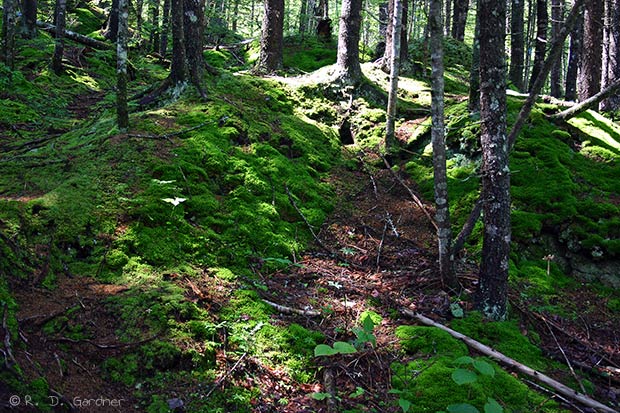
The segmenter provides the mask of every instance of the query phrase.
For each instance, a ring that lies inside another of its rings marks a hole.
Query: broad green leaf
[[[459,404],[454,404],[447,407],[448,412],[451,413],[480,413],[480,411],[474,406],[470,404],[466,403],[463,403]]]
[[[484,407],[484,413],[503,413],[504,411],[503,407],[494,399],[489,397],[487,402]]]
[[[349,343],[345,342],[338,341],[333,344],[333,348],[337,353],[346,354],[356,353],[357,351],[354,346]]]
[[[314,352],[314,356],[316,357],[325,356],[329,356],[334,355],[338,353],[335,349],[327,345],[323,344],[320,344],[315,347]]]
[[[355,391],[350,394],[349,397],[354,398],[358,397],[364,394],[365,392],[366,391],[362,388],[358,386],[357,386]]]
[[[366,315],[366,317],[362,320],[362,324],[364,331],[366,331],[368,333],[372,333],[374,329],[375,324],[370,316],[371,315]]]
[[[483,360],[478,360],[478,359],[473,362],[473,367],[479,372],[484,375],[493,377],[495,375],[495,371],[492,365]]]
[[[470,364],[472,364],[474,361],[475,360],[471,357],[467,356],[463,356],[458,358],[452,362],[457,365]]]
[[[332,397],[330,393],[318,392],[314,392],[316,393],[310,393],[309,396],[316,400],[324,400]]]
[[[400,397],[398,403],[401,408],[403,412],[403,413],[407,413],[409,410],[411,406],[411,402],[408,400],[401,398]]]
[[[474,383],[477,379],[477,375],[472,371],[460,368],[457,368],[452,374],[451,376],[454,382],[460,385]]]

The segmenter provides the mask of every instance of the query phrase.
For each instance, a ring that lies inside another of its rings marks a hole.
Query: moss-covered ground
[[[620,127],[596,112],[587,112],[560,126],[547,121],[545,114],[557,108],[543,104],[537,106],[511,154],[514,244],[511,265],[511,317],[503,323],[488,323],[470,309],[482,231],[477,227],[457,268],[467,290],[459,297],[448,297],[436,278],[434,232],[425,215],[411,206],[408,193],[370,152],[383,140],[387,75],[364,63],[365,82],[358,91],[330,89],[323,80],[335,58],[335,44],[309,39],[287,38],[283,77],[261,78],[237,69],[249,69],[254,47],[239,55],[225,49],[204,51],[206,60],[219,72],[204,77],[209,100],[203,101],[190,87],[180,98],[142,107],[132,101],[129,133],[120,133],[115,124],[115,57],[112,51],[96,51],[68,42],[65,73],[58,77],[48,68],[54,42],[42,31],[35,40],[19,40],[17,70],[0,66],[0,294],[5,361],[0,375],[2,403],[12,395],[31,396],[39,411],[53,410],[48,398],[124,398],[123,411],[166,412],[181,404],[191,412],[324,411],[327,397],[335,397],[341,412],[440,412],[452,404],[469,403],[481,409],[490,397],[512,412],[566,412],[566,408],[488,359],[495,374],[481,376],[471,385],[457,385],[452,378],[462,355],[484,360],[441,330],[413,325],[399,313],[403,306],[440,317],[454,328],[534,368],[556,376],[599,397],[609,390],[589,374],[571,377],[565,365],[546,356],[558,354],[552,336],[579,361],[588,360],[587,348],[617,363],[619,354],[605,350],[620,308],[616,268],[620,255],[619,188]],[[470,50],[461,44],[446,41],[448,102],[449,186],[455,229],[463,222],[477,196],[479,164],[478,120],[460,101],[465,93]],[[398,159],[408,185],[432,200],[432,177],[428,146],[428,64],[421,45],[411,45],[416,71],[400,80],[398,135],[405,149]],[[167,70],[155,56],[131,55],[136,72],[130,86],[133,95],[166,78]],[[71,29],[98,37],[103,15],[91,6],[71,12]],[[314,358],[317,344],[338,348],[337,342],[350,343],[354,350]],[[345,118],[356,143],[344,149],[337,135]],[[522,100],[511,96],[509,119],[514,119]],[[336,390],[326,385],[333,376]],[[465,309],[463,319],[454,309]]]

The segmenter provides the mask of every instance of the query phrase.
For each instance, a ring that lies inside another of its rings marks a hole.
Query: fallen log
[[[69,39],[85,45],[92,47],[96,49],[106,50],[110,50],[114,48],[113,44],[104,42],[69,30],[64,30],[64,36]],[[53,34],[57,33],[56,32],[56,27],[55,25],[37,20],[36,25],[43,30]]]
[[[470,347],[478,351],[483,354],[492,358],[503,364],[513,368],[519,372],[534,378],[540,382],[552,388],[560,394],[593,409],[607,413],[619,413],[618,411],[574,390],[542,373],[535,370],[473,339],[447,327],[423,315],[407,309],[402,309],[402,313],[409,317],[414,318],[426,325],[434,327],[442,330],[454,337],[463,341]]]
[[[601,102],[603,100],[615,94],[620,88],[620,80],[617,80],[606,88],[587,99],[563,111],[550,116],[549,117],[550,119],[555,120],[565,121],[569,118],[589,109]]]

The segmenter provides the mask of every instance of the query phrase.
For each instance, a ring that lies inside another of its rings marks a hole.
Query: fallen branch
[[[395,178],[408,192],[412,198],[414,202],[423,212],[427,217],[437,232],[438,228],[434,220],[430,214],[426,209],[424,205],[417,195],[410,189],[398,174],[394,171],[389,163],[385,157],[381,154],[379,154],[387,168]]]
[[[113,44],[104,42],[69,30],[64,30],[64,36],[67,38],[82,44],[92,47],[96,49],[109,50],[113,49],[115,47]],[[52,24],[41,21],[37,21],[36,25],[43,30],[53,34],[57,33],[56,32],[56,26]]]
[[[503,364],[513,368],[519,372],[534,378],[540,382],[552,388],[562,395],[577,401],[585,406],[608,413],[619,413],[618,411],[574,390],[542,373],[522,364],[515,360],[473,339],[447,327],[423,315],[407,309],[403,309],[402,312],[409,317],[414,318],[426,325],[434,327],[442,330],[454,337],[461,340],[474,349],[487,356],[493,358]]]
[[[600,92],[581,102],[563,111],[549,116],[550,119],[555,120],[566,121],[567,119],[591,108],[598,103],[614,94],[616,91],[620,89],[620,79],[619,79]]]
[[[97,348],[107,350],[138,346],[146,343],[155,339],[160,335],[154,335],[150,337],[136,342],[127,343],[111,344],[100,344],[88,339],[78,340],[72,339],[65,337],[51,338],[50,341],[65,342],[76,344],[84,343],[89,344]]]
[[[8,306],[5,302],[3,312],[2,327],[5,331],[4,344],[4,354],[6,359],[5,361],[7,368],[11,369],[18,364],[12,352],[11,343],[10,338],[11,340],[11,333],[7,325]]]
[[[263,299],[264,302],[277,310],[282,313],[289,314],[296,314],[300,315],[313,317],[322,315],[319,311],[311,310],[305,310],[284,306],[265,299]]]

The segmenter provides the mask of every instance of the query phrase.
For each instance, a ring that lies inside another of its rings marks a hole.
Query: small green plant
[[[492,365],[481,359],[477,359],[467,356],[463,356],[456,359],[454,362],[458,367],[452,372],[451,377],[454,382],[458,385],[465,385],[475,383],[478,379],[478,374],[486,376],[494,377],[495,371]],[[480,413],[479,409],[468,403],[460,403],[450,405],[446,408],[449,413]],[[503,413],[504,409],[495,399],[488,397],[483,409],[485,413]]]

